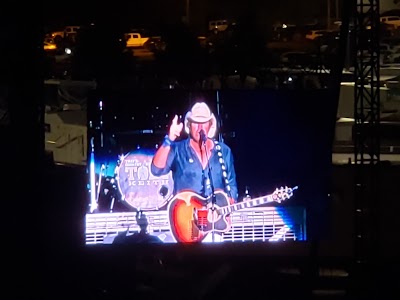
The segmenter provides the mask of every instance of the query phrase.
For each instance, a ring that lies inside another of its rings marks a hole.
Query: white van
[[[80,26],[66,26],[64,30],[66,36],[72,35],[76,35],[78,32],[80,28]]]
[[[59,42],[65,38],[69,38],[73,40],[75,40],[77,34],[80,28],[80,26],[65,26],[63,30],[59,31],[55,31],[51,33],[51,37],[57,42]]]
[[[396,28],[400,26],[400,17],[398,16],[383,16],[385,17],[380,17],[380,22],[383,23],[392,25]]]
[[[219,31],[224,31],[228,28],[228,24],[229,25],[227,20],[213,20],[209,22],[209,30],[212,31],[216,30]]]

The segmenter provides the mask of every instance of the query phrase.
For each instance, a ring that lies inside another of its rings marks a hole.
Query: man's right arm
[[[168,135],[165,137],[163,142],[154,155],[152,160],[151,167],[151,171],[153,175],[158,176],[164,175],[168,173],[170,170],[170,163],[168,163],[168,158],[170,157],[172,149],[172,145],[173,141],[170,139]]]
[[[183,127],[183,123],[178,123],[178,117],[176,114],[173,120],[169,130],[169,134],[165,136],[164,140],[162,144],[156,152],[152,160],[151,168],[154,175],[162,175],[168,173],[170,169],[166,170],[168,158],[172,147],[172,144],[181,133]]]
[[[152,163],[153,163],[155,167],[160,168],[165,168],[167,162],[168,156],[171,150],[171,145],[167,143],[164,141],[162,145],[159,147],[154,156],[153,159]]]

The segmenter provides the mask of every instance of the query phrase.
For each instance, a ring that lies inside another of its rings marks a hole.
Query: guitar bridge
[[[197,217],[197,226],[198,226],[200,230],[204,230],[206,227],[208,223],[208,210],[206,209],[199,209],[196,211]]]

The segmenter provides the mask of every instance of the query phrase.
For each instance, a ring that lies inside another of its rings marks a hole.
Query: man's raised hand
[[[178,121],[178,115],[175,115],[170,126],[169,133],[169,137],[171,141],[173,141],[178,137],[179,137],[182,131],[183,127],[183,123]]]

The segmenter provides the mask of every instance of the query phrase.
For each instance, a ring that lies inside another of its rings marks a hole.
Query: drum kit
[[[147,211],[161,210],[166,209],[168,201],[172,198],[173,188],[173,181],[171,172],[166,175],[157,177],[152,174],[151,169],[151,162],[155,151],[138,149],[130,152],[124,155],[120,155],[113,166],[102,164],[97,175],[97,212]],[[110,169],[114,169],[113,173]]]
[[[102,100],[97,104],[98,110],[90,123],[95,129],[92,133],[91,141],[90,176],[90,186],[96,188],[91,190],[90,211],[101,213],[136,211],[153,211],[166,209],[168,201],[172,197],[173,187],[172,173],[161,176],[154,176],[151,171],[151,163],[159,142],[165,134],[164,128],[167,124],[160,125],[161,117],[156,117],[158,126],[151,129],[125,129],[126,122],[122,124],[120,120],[127,121],[123,118],[116,118],[110,111],[105,114],[110,118],[104,118],[104,114]],[[151,120],[156,121],[152,116]]]

